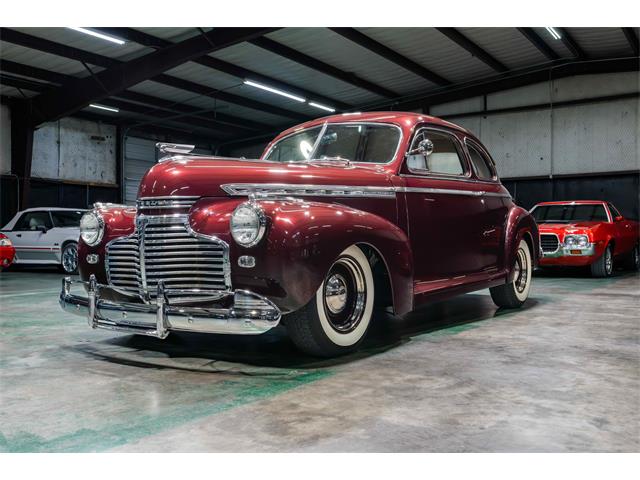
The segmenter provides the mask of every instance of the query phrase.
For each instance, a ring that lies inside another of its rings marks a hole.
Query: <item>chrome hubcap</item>
[[[514,284],[516,289],[518,293],[522,293],[525,289],[527,285],[528,273],[529,268],[527,258],[524,250],[520,248],[517,253],[516,263],[515,268],[515,279]]]
[[[62,263],[63,267],[66,272],[72,272],[76,270],[78,261],[77,247],[73,246],[65,248],[62,258]]]
[[[339,333],[349,333],[357,327],[363,317],[366,301],[366,286],[364,273],[357,261],[350,257],[345,256],[337,260],[326,277],[324,289],[324,307],[327,318],[331,327]]]
[[[611,251],[608,249],[607,248],[605,255],[605,266],[607,273],[611,273],[612,269],[612,258]]]
[[[330,312],[336,314],[342,311],[345,307],[347,303],[347,285],[345,280],[340,274],[336,273],[329,278],[326,283],[325,294],[325,301]]]

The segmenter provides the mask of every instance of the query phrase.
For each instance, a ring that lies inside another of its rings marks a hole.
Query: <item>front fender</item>
[[[509,213],[505,232],[505,253],[504,251],[505,264],[508,274],[508,281],[513,281],[513,275],[517,249],[519,244],[522,239],[527,239],[530,243],[532,260],[534,269],[538,264],[540,255],[539,236],[537,225],[532,215],[522,207],[514,206]]]
[[[387,266],[396,313],[401,314],[411,310],[413,297],[412,253],[408,239],[401,229],[387,220],[376,215],[339,204],[296,200],[257,200],[269,220],[264,239],[256,247],[246,248],[238,246],[229,235],[229,219],[234,208],[243,200],[233,199],[223,201],[202,199],[192,209],[190,219],[191,228],[198,232],[217,236],[230,244],[231,275],[234,288],[245,288],[269,297],[284,312],[295,311],[309,302],[323,281],[329,268],[342,251],[354,244],[367,244],[378,252]],[[249,269],[238,266],[237,260],[240,255],[253,255],[256,260],[255,267]]]

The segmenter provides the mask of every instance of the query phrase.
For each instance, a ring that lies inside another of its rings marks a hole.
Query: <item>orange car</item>
[[[624,261],[629,268],[636,270],[640,267],[639,242],[639,222],[625,219],[611,203],[603,201],[583,200],[577,201],[546,202],[539,203],[530,211],[538,224],[542,254],[539,263],[540,267],[555,266],[589,266],[594,277],[606,277],[612,274],[614,261]]]
[[[5,235],[0,233],[0,269],[8,267],[12,263],[15,256],[15,249],[10,239],[5,236]]]

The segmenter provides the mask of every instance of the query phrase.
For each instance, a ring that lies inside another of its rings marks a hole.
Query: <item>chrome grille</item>
[[[546,253],[552,253],[557,251],[559,247],[559,241],[557,235],[553,234],[540,234],[540,240],[542,251]]]
[[[183,215],[155,216],[143,216],[138,216],[136,234],[111,242],[107,248],[107,265],[110,283],[115,287],[125,291],[140,294],[144,300],[155,299],[159,280],[163,281],[169,297],[194,298],[230,290],[230,273],[228,257],[228,245],[220,240],[193,232],[188,225],[187,216]]]

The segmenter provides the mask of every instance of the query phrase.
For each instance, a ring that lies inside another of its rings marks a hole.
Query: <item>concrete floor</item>
[[[299,355],[279,328],[261,337],[233,337],[172,334],[164,341],[89,329],[81,318],[65,316],[56,303],[61,275],[43,270],[0,272],[0,451],[20,452],[137,451],[447,451],[638,451],[640,447],[640,276],[619,271],[613,279],[595,280],[578,271],[536,276],[527,306],[520,311],[497,311],[486,291],[429,306],[402,319],[380,318],[362,353],[327,362]]]

